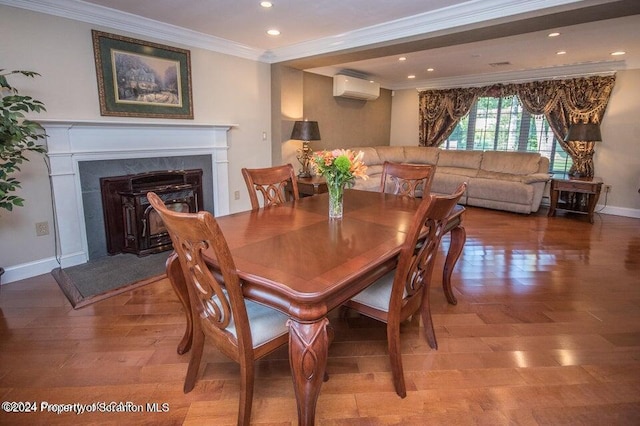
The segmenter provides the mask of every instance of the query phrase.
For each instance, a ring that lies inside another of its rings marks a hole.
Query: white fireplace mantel
[[[86,263],[88,259],[87,238],[78,163],[84,161],[199,155],[211,155],[214,196],[214,215],[219,216],[229,214],[228,130],[237,125],[229,124],[152,123],[108,121],[39,120],[47,135],[47,154],[51,166],[50,170],[55,210],[55,217],[59,235],[60,259],[62,268]]]

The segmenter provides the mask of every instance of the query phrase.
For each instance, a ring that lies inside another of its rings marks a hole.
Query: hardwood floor
[[[323,385],[318,404],[317,424],[324,425],[508,425],[640,425],[640,220],[599,214],[591,225],[582,217],[546,217],[546,210],[530,216],[469,208],[465,220],[468,241],[452,278],[459,305],[446,304],[437,267],[431,298],[440,350],[430,350],[415,320],[405,324],[402,331],[403,354],[408,396],[401,400],[393,390],[383,324],[353,314],[345,321],[332,314],[335,333],[329,360],[330,380]],[[0,412],[0,424],[235,424],[238,399],[238,367],[215,350],[206,348],[199,382],[189,395],[181,391],[189,357],[175,353],[185,322],[179,301],[166,280],[73,311],[50,274],[2,286],[0,293],[0,400],[36,403],[38,412],[21,414]],[[298,422],[286,348],[258,363],[252,421],[257,425],[289,425]],[[122,402],[129,412],[60,413],[42,412],[44,404],[102,403]],[[157,403],[160,412],[150,413],[146,404]]]

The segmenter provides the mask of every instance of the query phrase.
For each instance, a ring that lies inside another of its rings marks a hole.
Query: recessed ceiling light
[[[408,59],[405,57],[399,57],[398,60],[401,61],[405,61]]]
[[[555,53],[558,55],[564,55],[568,52],[564,51],[559,51]]]
[[[611,53],[611,56],[620,56],[626,54],[626,52],[624,51],[616,51]]]
[[[408,75],[407,79],[408,78],[410,79],[414,79],[417,77],[414,75]]]
[[[271,29],[267,31],[268,34],[272,36],[276,36],[280,35],[280,31],[276,29]]]
[[[434,70],[434,68],[427,68],[428,73],[429,72],[433,72]]]
[[[549,33],[548,36],[549,37],[556,37],[560,35],[560,33],[558,32],[551,32],[553,33]]]
[[[271,2],[267,1],[263,1],[259,3],[261,4],[260,5],[264,8],[269,8],[273,6],[273,4]]]

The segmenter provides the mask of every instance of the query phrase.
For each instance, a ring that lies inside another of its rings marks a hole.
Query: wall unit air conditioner
[[[375,82],[371,82],[367,80],[357,78],[344,75],[335,75],[333,79],[333,96],[364,100],[374,100],[378,98],[380,93],[380,84]]]

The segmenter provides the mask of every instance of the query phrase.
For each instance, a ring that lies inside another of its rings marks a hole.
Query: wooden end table
[[[313,176],[308,178],[300,177],[297,178],[298,187],[299,195],[302,197],[311,196],[319,194],[328,192],[326,181],[324,177],[320,176]]]
[[[603,183],[602,179],[598,177],[588,178],[574,178],[567,175],[553,175],[551,181],[551,188],[550,192],[551,200],[548,216],[555,216],[556,210],[561,210],[569,212],[587,215],[590,222],[593,223],[593,213],[599,197]]]

